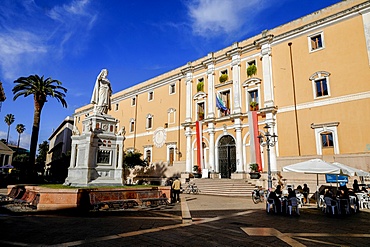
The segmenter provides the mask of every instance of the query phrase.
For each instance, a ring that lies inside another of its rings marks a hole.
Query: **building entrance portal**
[[[222,137],[219,141],[218,148],[218,159],[221,174],[221,178],[231,178],[231,173],[235,172],[236,170],[236,152],[235,141],[233,137],[229,135],[227,135]]]

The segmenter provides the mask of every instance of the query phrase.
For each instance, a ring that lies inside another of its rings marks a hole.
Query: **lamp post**
[[[268,165],[268,189],[270,190],[272,187],[271,171],[270,156],[270,147],[274,147],[277,141],[277,137],[279,137],[274,133],[271,135],[269,131],[270,127],[271,128],[266,122],[266,125],[264,127],[265,131],[264,135],[260,135],[258,136],[259,142],[262,147],[266,147],[267,151]]]

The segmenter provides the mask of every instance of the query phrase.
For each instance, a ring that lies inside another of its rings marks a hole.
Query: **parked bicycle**
[[[200,191],[196,185],[194,184],[196,183],[190,183],[189,181],[189,183],[185,189],[184,192],[188,194],[192,193],[194,194],[198,194]]]
[[[260,202],[264,202],[266,200],[267,196],[267,190],[265,190],[261,187],[260,186],[256,186],[256,190],[255,188],[252,192],[252,201],[256,204]]]

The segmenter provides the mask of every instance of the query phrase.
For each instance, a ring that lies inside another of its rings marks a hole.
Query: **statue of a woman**
[[[97,78],[96,81],[91,100],[91,103],[94,104],[94,111],[101,114],[107,114],[108,110],[111,110],[111,98],[110,98],[112,93],[111,86],[109,81],[107,78],[108,73],[107,69],[102,69]]]

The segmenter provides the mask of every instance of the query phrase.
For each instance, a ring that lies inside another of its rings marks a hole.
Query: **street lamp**
[[[277,141],[277,137],[279,137],[274,133],[271,135],[269,131],[270,127],[271,128],[266,122],[266,125],[264,127],[265,131],[264,135],[261,135],[261,134],[258,136],[259,142],[262,147],[267,147],[268,168],[268,189],[271,190],[272,186],[271,172],[270,155],[270,147],[274,147]]]

